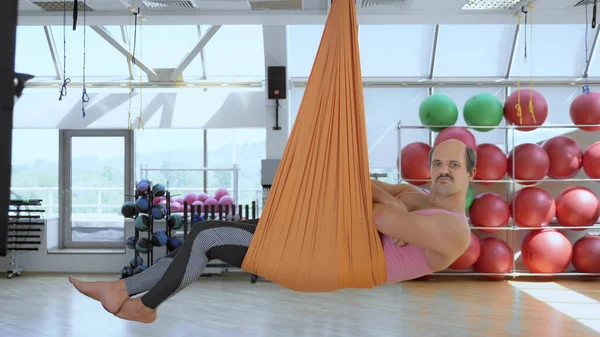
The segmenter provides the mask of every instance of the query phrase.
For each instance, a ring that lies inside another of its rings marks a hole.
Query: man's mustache
[[[452,181],[453,180],[452,177],[451,177],[448,175],[441,175],[435,180],[438,180],[442,178],[447,178]]]

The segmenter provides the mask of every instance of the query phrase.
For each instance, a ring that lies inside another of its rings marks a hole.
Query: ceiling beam
[[[303,10],[239,11],[183,11],[175,10],[155,13],[145,13],[145,25],[221,25],[247,25],[251,24],[266,25],[314,24],[321,25],[325,24],[328,10]],[[385,8],[383,9],[359,9],[357,19],[359,24],[373,24],[377,25],[398,24],[515,24],[515,11],[459,11],[451,12],[432,9],[426,10],[397,10]],[[536,9],[535,18],[535,24],[581,24],[584,16],[583,8],[567,8],[569,9],[553,10]],[[29,12],[21,11],[19,15],[19,25],[38,26],[63,24],[63,14],[59,12],[34,11]],[[129,25],[131,14],[127,11],[98,11],[88,13],[86,19],[89,25]]]
[[[57,79],[64,80],[63,75],[63,69],[60,62],[58,58],[58,54],[56,46],[54,37],[52,32],[52,28],[44,25],[44,30],[48,45],[53,62],[57,77]]]
[[[428,75],[428,79],[433,79],[435,68],[435,64],[437,53],[439,35],[440,25],[435,25],[434,30],[433,42],[432,46],[432,50],[430,58],[430,63]]]
[[[90,28],[96,32],[110,44],[118,51],[122,54],[126,56],[128,60],[133,60],[133,55],[129,52],[128,48],[114,38],[104,27],[98,26],[90,26]],[[135,65],[139,67],[143,71],[147,74],[149,80],[158,80],[158,76],[154,70],[146,66],[140,59],[136,57],[135,60]]]
[[[593,41],[591,47],[587,56],[588,57],[584,69],[582,76],[584,78],[588,76],[590,66],[592,62],[598,42],[598,39],[600,35],[600,28],[596,28],[596,30]]]
[[[211,39],[218,31],[222,27],[219,25],[211,26],[202,36],[197,43],[188,54],[184,57],[176,68],[171,72],[170,79],[175,82],[178,78],[189,65],[198,55],[204,48]]]

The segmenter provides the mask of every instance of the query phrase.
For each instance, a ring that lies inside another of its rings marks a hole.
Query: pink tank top
[[[435,271],[428,264],[425,253],[425,249],[408,244],[403,247],[397,247],[392,240],[387,235],[380,234],[386,260],[387,280],[387,284],[414,279],[431,274]],[[460,214],[440,209],[428,209],[414,212],[423,215],[430,215],[436,213],[442,212],[457,216],[467,221],[466,217]],[[406,192],[395,196],[398,198],[407,194],[420,193],[418,192]],[[430,191],[424,190],[428,195]]]

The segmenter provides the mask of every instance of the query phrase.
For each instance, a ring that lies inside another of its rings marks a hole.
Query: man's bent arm
[[[398,195],[407,191],[413,190],[417,190],[418,189],[409,184],[390,184],[380,181],[371,179],[372,183],[377,185],[377,186],[381,188],[391,195],[395,197]]]
[[[470,229],[458,218],[445,214],[427,216],[405,211],[400,208],[388,205],[376,203],[373,208],[374,220],[377,230],[388,236],[422,248],[438,254],[444,257],[453,258],[457,258],[468,246],[470,239]]]

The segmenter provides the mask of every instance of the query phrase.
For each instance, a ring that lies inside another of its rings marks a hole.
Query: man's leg
[[[162,303],[198,279],[209,260],[216,258],[234,266],[241,267],[244,258],[253,236],[256,226],[252,224],[236,222],[216,221],[199,222],[193,227],[177,255],[170,263],[163,275],[153,288],[140,298],[127,300],[123,305],[117,316],[124,319],[150,323],[156,319],[156,308]],[[142,277],[135,280],[141,284],[131,284],[132,289],[137,287],[141,288]]]

